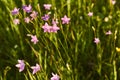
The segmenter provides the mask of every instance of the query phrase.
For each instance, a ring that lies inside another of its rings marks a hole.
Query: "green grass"
[[[120,51],[116,50],[116,47],[120,48],[120,4],[119,0],[116,0],[116,4],[112,5],[109,0],[33,0],[25,0],[27,1],[21,0],[0,0],[0,56],[0,80],[49,80],[52,76],[51,72],[58,74],[61,80],[120,80]],[[12,15],[11,12],[15,7],[21,8],[25,4],[31,4],[34,10],[38,12],[38,17],[30,23],[28,24],[24,22],[23,18],[29,15],[25,13],[20,9],[20,14],[17,16]],[[53,16],[58,18],[60,30],[56,33],[44,33],[42,27],[45,22],[41,18],[44,14],[49,12],[51,16],[48,22],[51,26],[51,21]],[[26,65],[24,72],[19,72],[16,66],[18,58],[24,60]],[[33,76],[31,68],[29,67],[36,64],[36,63],[40,63],[41,70]],[[31,42],[31,38],[26,35],[28,34],[32,34],[37,36],[39,41],[36,45]],[[61,18],[66,15],[71,19],[69,24],[62,24]],[[42,5],[46,3],[52,4],[51,10],[46,11]],[[14,18],[20,18],[20,25],[14,25],[13,23]],[[94,38],[100,38],[100,43],[96,44],[94,42]],[[104,34],[110,29],[113,34],[109,35]],[[94,12],[92,17],[87,16],[88,12]],[[110,19],[105,23],[105,18]]]

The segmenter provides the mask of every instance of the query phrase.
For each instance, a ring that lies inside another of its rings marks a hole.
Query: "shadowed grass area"
[[[3,80],[48,80],[52,77],[52,73],[59,75],[60,80],[119,80],[120,78],[120,63],[120,28],[119,30],[120,22],[120,4],[119,0],[116,0],[116,4],[112,4],[111,0],[99,0],[101,1],[95,0],[52,0],[25,0],[27,1],[21,0],[18,1],[14,0],[0,0],[0,57],[0,79]],[[25,13],[22,9],[22,5],[28,5],[31,4],[33,11],[37,11],[38,13],[37,17],[29,23],[25,23],[24,18],[29,16],[32,13]],[[52,25],[52,19],[58,19],[59,24],[58,22],[57,26],[61,29],[56,33],[48,33],[43,31],[42,27],[46,22],[50,25]],[[21,73],[16,66],[18,60],[24,60],[25,64],[25,68]],[[40,71],[33,75],[32,72],[31,66],[34,66],[37,62],[40,66]],[[39,41],[35,44],[31,42],[31,36],[27,36],[27,34],[36,35]],[[62,24],[62,19],[65,14],[70,20],[70,24]],[[20,8],[18,15],[12,15],[11,12],[15,7]],[[50,14],[50,19],[47,21],[42,20],[41,17],[45,14]],[[43,4],[51,4],[52,6],[50,10],[45,10]],[[16,25],[12,22],[16,18],[20,19],[20,24]],[[94,41],[97,37],[100,41],[97,45]],[[106,31],[110,31],[113,33],[106,36]],[[88,15],[89,12],[93,12],[93,15],[91,16]]]

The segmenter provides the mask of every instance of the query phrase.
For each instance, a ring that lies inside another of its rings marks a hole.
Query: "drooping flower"
[[[33,11],[32,12],[30,15],[32,18],[31,20],[35,19],[37,17],[38,13],[39,12]]]
[[[53,32],[57,33],[57,32],[60,28],[56,25],[58,24],[53,24],[53,26],[51,28],[51,32]]]
[[[40,67],[39,64],[36,64],[36,66],[32,66],[31,69],[33,69],[32,75],[33,74],[34,74],[39,71],[40,71]]]
[[[89,12],[88,15],[89,17],[93,16],[93,12]]]
[[[45,4],[43,5],[46,10],[50,10],[50,9],[52,5],[50,4]]]
[[[24,21],[27,23],[31,22],[30,21],[30,19],[31,18],[28,17],[24,18]]]
[[[52,73],[52,75],[51,80],[59,80],[60,77],[56,74]]]
[[[20,24],[20,20],[18,19],[14,19],[13,22],[15,25]]]
[[[62,23],[63,24],[68,24],[70,20],[70,18],[69,18],[65,15],[62,19],[61,17]]]
[[[18,64],[14,65],[18,68],[19,68],[19,72],[22,72],[24,70],[25,66],[25,64],[23,60],[18,60]]]
[[[106,32],[106,35],[111,35],[112,33],[110,30]]]
[[[44,32],[51,32],[51,26],[48,25],[48,23],[45,23],[45,25],[41,27],[44,29]]]
[[[32,6],[30,5],[26,6],[28,5],[25,5],[22,7],[24,11],[28,13],[32,12]]]
[[[39,41],[36,36],[37,35],[31,35],[31,42],[33,42],[35,44]]]
[[[42,16],[42,18],[44,21],[48,21],[50,17],[50,15],[48,14],[44,14],[46,15]]]
[[[19,8],[16,8],[15,6],[14,10],[11,11],[12,15],[20,14],[19,13]]]
[[[94,43],[98,44],[100,42],[99,38],[94,38]]]

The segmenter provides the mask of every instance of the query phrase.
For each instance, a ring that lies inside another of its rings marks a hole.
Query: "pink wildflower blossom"
[[[48,21],[50,17],[49,14],[44,14],[46,15],[42,16],[42,18],[44,21]]]
[[[99,38],[94,38],[94,43],[98,44],[100,42]]]
[[[24,11],[28,13],[32,12],[32,6],[30,5],[26,6],[28,5],[25,5],[22,7]]]
[[[93,12],[89,12],[88,15],[89,17],[93,16]]]
[[[35,44],[39,41],[36,36],[37,35],[32,36],[34,35],[31,35],[31,42],[33,42]]]
[[[53,24],[53,26],[51,28],[51,32],[53,32],[57,33],[57,32],[60,28],[56,25],[58,24]]]
[[[68,24],[70,20],[70,18],[69,18],[65,15],[62,19],[61,17],[62,23],[63,24]]]
[[[41,27],[44,29],[44,32],[51,32],[51,26],[48,25],[48,23],[45,23],[45,25]]]
[[[22,8],[25,12],[25,7],[27,7],[27,5],[23,5]]]
[[[45,4],[43,5],[46,10],[50,10],[50,9],[52,5],[50,4]]]
[[[34,74],[39,71],[40,71],[40,67],[37,63],[36,66],[32,66],[31,69],[33,69],[32,75],[33,74]]]
[[[116,1],[115,0],[111,0],[112,4],[115,5]]]
[[[23,60],[18,60],[18,64],[14,65],[18,68],[19,68],[19,72],[22,72],[24,69],[25,65]]]
[[[35,19],[37,17],[38,13],[39,12],[33,11],[32,12],[30,15],[32,18],[31,20]]]
[[[60,77],[56,74],[52,73],[52,75],[51,80],[59,80]]]
[[[30,19],[31,18],[28,17],[24,18],[24,21],[27,23],[31,22],[30,21]]]
[[[19,8],[16,8],[15,6],[14,10],[11,11],[12,15],[15,15],[19,13]]]
[[[110,30],[106,32],[106,35],[111,35],[112,33]]]
[[[14,19],[13,22],[15,25],[20,24],[20,20],[18,19]]]

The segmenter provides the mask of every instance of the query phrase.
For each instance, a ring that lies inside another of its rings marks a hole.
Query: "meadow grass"
[[[52,73],[57,74],[60,78],[60,80],[119,80],[120,78],[120,21],[120,0],[114,0],[117,2],[114,4],[112,4],[111,0],[0,0],[0,57],[0,80],[50,80],[52,76]],[[29,23],[28,24],[24,22],[24,18],[30,14],[25,13],[22,9],[22,5],[27,5],[31,4],[33,10],[38,12],[37,18],[36,18]],[[58,22],[57,26],[61,29],[56,33],[50,32],[52,33],[44,32],[42,28],[46,21],[50,25],[52,25],[52,19],[53,17],[58,19],[59,24]],[[21,73],[16,66],[18,60],[24,60],[25,68]],[[40,66],[40,70],[36,74],[32,74],[31,66],[35,66],[37,62]],[[61,18],[65,15],[70,18],[69,24],[62,24]],[[26,34],[36,35],[39,41],[35,44],[31,42],[31,37]],[[18,15],[12,15],[11,12],[15,7],[20,8]],[[41,17],[48,13],[50,14],[50,19],[47,21],[42,20]],[[52,6],[50,10],[45,10],[42,4],[51,4]],[[12,22],[16,18],[20,19],[20,24],[16,25]],[[101,40],[97,43],[94,42],[95,38]],[[111,31],[113,34],[106,34],[107,31]],[[91,16],[88,15],[89,12],[93,12],[93,15]]]

